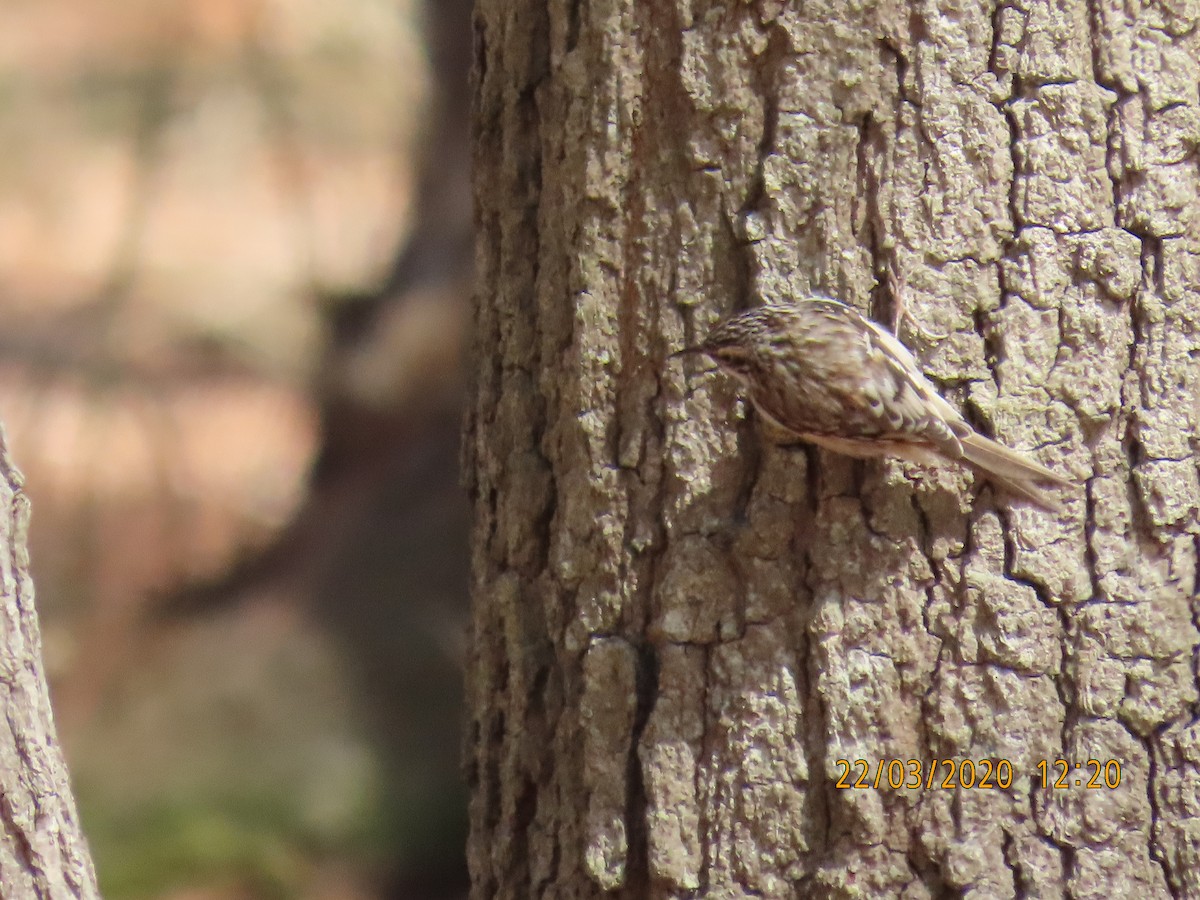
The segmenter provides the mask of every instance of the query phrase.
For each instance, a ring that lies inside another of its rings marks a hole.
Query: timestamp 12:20
[[[1064,759],[1040,760],[1035,767],[1039,775],[1042,788],[1065,789],[1073,786],[1095,789],[1116,789],[1121,783],[1121,769],[1120,762],[1112,759],[1105,761],[1090,759],[1083,762],[1071,762]]]

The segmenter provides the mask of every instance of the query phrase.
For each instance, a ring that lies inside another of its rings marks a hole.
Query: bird
[[[740,381],[756,411],[777,429],[800,440],[850,457],[871,458],[889,455],[928,464],[941,459],[967,465],[1013,495],[1050,511],[1061,510],[1061,503],[1041,485],[1069,488],[1073,482],[1025,456],[977,432],[958,410],[943,398],[924,374],[910,351],[892,334],[851,307],[831,297],[816,296],[793,301],[774,301],[735,314],[716,325],[699,345],[679,352],[707,355],[722,370]]]

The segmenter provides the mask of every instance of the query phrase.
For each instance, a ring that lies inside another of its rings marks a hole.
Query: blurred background
[[[0,418],[32,499],[34,575],[56,717],[104,895],[120,898],[450,898],[464,895],[465,797],[459,774],[460,677],[466,612],[467,513],[457,474],[471,254],[468,126],[469,0],[3,0],[0,16]]]

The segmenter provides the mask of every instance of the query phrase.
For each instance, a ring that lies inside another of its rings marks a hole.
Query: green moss
[[[303,810],[287,796],[265,795],[258,797],[194,798],[180,797],[156,806],[119,810],[91,805],[81,798],[86,814],[84,823],[95,858],[102,892],[110,900],[135,900],[183,887],[233,885],[267,900],[300,895],[316,862],[327,856],[374,856],[383,849],[392,830],[378,810],[364,808],[356,830],[333,834],[314,828]]]

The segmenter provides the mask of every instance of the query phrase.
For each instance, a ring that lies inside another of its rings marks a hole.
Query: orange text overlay
[[[924,761],[916,759],[834,760],[839,774],[834,786],[839,789],[1008,789],[1020,775],[1008,759],[959,759],[948,758]],[[1031,773],[1034,785],[1046,789],[1063,789],[1074,787],[1093,789],[1116,789],[1121,783],[1121,766],[1119,761],[1090,759],[1076,762],[1063,759],[1037,761]]]

